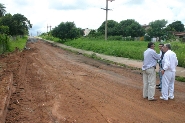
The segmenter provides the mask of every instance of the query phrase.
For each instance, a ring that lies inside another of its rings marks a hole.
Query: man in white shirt
[[[170,44],[166,44],[163,46],[163,50],[165,53],[162,61],[163,69],[162,71],[161,71],[163,75],[162,78],[162,96],[160,96],[160,99],[164,100],[173,99],[174,99],[174,86],[175,78],[176,66],[178,65],[178,61],[176,55],[172,50],[171,52],[171,46]]]
[[[155,44],[151,42],[148,43],[148,48],[144,53],[144,59],[142,68],[143,72],[143,98],[148,98],[149,101],[156,101],[156,99],[154,97],[155,93],[156,81],[156,74],[155,67],[156,69],[157,60],[161,59],[160,58],[160,55],[156,53],[155,49],[154,51]]]

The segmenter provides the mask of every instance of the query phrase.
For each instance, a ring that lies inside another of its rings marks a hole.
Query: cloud
[[[15,4],[13,5],[21,6],[19,5],[24,6],[32,5],[32,2],[27,0],[14,0],[10,1]]]
[[[68,0],[64,1],[64,0],[63,1],[59,0],[54,0],[56,1],[49,1],[49,7],[50,9],[61,10],[77,10],[78,9],[83,10],[88,9],[88,3],[86,1],[82,0],[77,0],[79,1],[75,0]]]
[[[133,6],[142,5],[144,2],[144,0],[127,0],[124,4],[129,6]]]

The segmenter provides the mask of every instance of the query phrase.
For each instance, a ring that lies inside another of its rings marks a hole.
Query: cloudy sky
[[[67,22],[67,21],[75,23],[77,27],[82,28],[97,29],[105,21],[106,15],[105,10],[101,9],[106,7],[106,0],[0,0],[0,3],[4,4],[6,8],[7,13],[14,14],[18,13],[23,15],[29,20],[30,20],[34,27],[30,31],[30,35],[37,35],[37,32],[47,32],[47,26],[51,26],[53,28],[57,26],[62,22]],[[185,24],[185,0],[116,0],[112,2],[108,2],[108,8],[113,10],[108,12],[108,20],[114,20],[118,22],[128,19],[133,19],[143,25],[156,20],[164,19],[171,23],[178,20]]]

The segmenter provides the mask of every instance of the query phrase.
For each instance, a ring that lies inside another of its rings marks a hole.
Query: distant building
[[[142,26],[142,29],[143,27],[145,31],[149,29],[150,27],[151,26],[145,24],[140,26]]]
[[[185,32],[173,32],[173,35],[177,37],[182,39],[183,42],[185,42]]]
[[[91,29],[86,28],[85,30],[84,28],[84,36],[86,36],[90,33]]]
[[[181,38],[185,37],[185,32],[173,32],[174,35],[180,38]]]

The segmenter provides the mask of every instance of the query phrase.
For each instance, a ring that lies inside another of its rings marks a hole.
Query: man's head
[[[153,42],[149,42],[148,44],[148,48],[154,49],[155,48],[155,44]]]
[[[164,45],[165,44],[161,43],[159,44],[159,48],[162,52],[162,49]]]
[[[171,44],[167,43],[169,44],[164,44],[163,48],[162,48],[164,52],[168,52],[166,51],[171,50]]]

